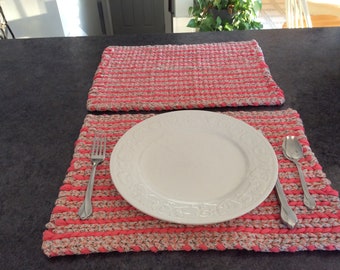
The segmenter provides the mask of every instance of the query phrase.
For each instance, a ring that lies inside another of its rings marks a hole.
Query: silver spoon
[[[305,179],[300,163],[298,162],[303,156],[302,146],[301,145],[295,136],[287,136],[284,140],[282,145],[283,149],[284,156],[295,164],[298,170],[302,187],[304,194],[304,203],[306,207],[310,209],[314,209],[316,205],[316,203],[314,199],[309,192]]]

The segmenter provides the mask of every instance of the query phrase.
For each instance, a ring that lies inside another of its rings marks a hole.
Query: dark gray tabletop
[[[0,269],[155,269],[338,269],[340,261],[340,252],[333,252],[261,253],[245,251],[168,252],[112,253],[81,256],[70,256],[48,259],[41,251],[42,233],[48,220],[73,153],[73,146],[87,111],[85,106],[88,92],[103,49],[109,45],[177,44],[232,41],[256,39],[263,50],[266,62],[269,66],[274,79],[285,92],[286,104],[275,109],[291,107],[299,112],[304,123],[306,133],[314,152],[335,189],[340,191],[340,28],[316,28],[312,29],[246,31],[237,32],[217,33],[166,34],[98,37],[56,38],[0,41],[0,106],[1,110],[0,157],[1,164],[0,181]]]

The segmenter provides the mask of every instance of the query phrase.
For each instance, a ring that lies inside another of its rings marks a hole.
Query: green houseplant
[[[189,14],[193,17],[189,22],[187,26],[192,28],[196,28],[200,31],[228,31],[239,30],[262,29],[262,24],[256,20],[258,12],[262,9],[262,0],[194,0],[194,5],[189,8]]]

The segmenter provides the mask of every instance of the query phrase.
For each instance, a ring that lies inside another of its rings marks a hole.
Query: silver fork
[[[105,159],[106,145],[106,137],[97,137],[97,135],[94,139],[92,147],[91,156],[92,165],[92,169],[91,173],[86,192],[84,201],[79,210],[78,213],[81,219],[85,219],[89,217],[92,213],[92,205],[91,200],[93,191],[94,181],[96,170],[97,165],[101,163]]]

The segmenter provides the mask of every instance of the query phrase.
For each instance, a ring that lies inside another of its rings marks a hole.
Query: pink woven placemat
[[[127,46],[110,46],[105,49],[95,75],[93,83],[88,95],[87,107],[88,111],[119,111],[162,110],[236,106],[281,105],[284,101],[284,94],[272,78],[261,49],[256,41],[252,41],[188,45]]]
[[[278,200],[274,191],[257,208],[238,218],[225,222],[211,225],[199,226],[182,225],[164,222],[144,214],[127,203],[117,191],[110,178],[109,167],[110,153],[120,137],[135,124],[151,116],[151,114],[97,115],[87,115],[75,147],[75,152],[55,205],[43,236],[42,249],[47,256],[54,256],[118,251],[119,252],[138,251],[211,250],[242,249],[268,252],[314,250],[340,250],[340,218],[338,193],[331,186],[315,156],[311,150],[298,114],[295,110],[290,109],[281,111],[263,112],[228,112],[227,114],[242,120],[262,131],[274,148],[279,162],[279,177],[289,202],[299,219],[299,223],[295,229],[288,229],[280,221]],[[88,220],[80,220],[77,213],[83,200],[91,169],[90,154],[92,142],[95,133],[104,133],[108,136],[107,157],[103,163],[98,166],[93,196],[94,212]],[[302,144],[305,156],[301,161],[309,188],[317,203],[316,210],[308,211],[303,204],[303,196],[296,166],[284,158],[281,149],[283,137],[289,134],[297,136]]]

